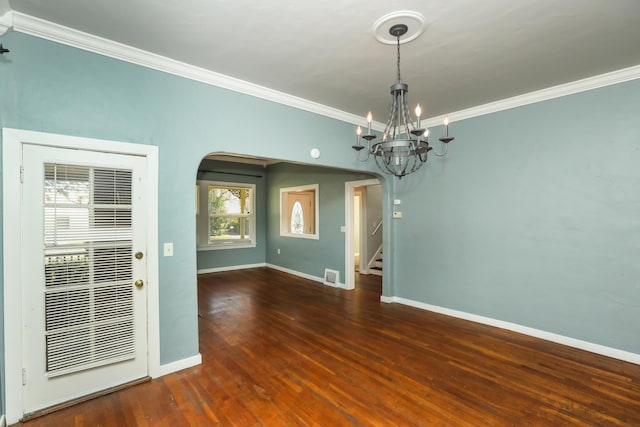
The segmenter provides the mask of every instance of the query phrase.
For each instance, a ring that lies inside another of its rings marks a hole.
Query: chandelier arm
[[[408,173],[412,173],[419,168],[422,163],[423,163],[421,154],[419,149],[421,144],[412,142],[411,145],[411,151],[409,152],[410,156],[409,159],[412,161],[412,165],[411,169]]]
[[[395,116],[397,115],[397,101],[395,95],[392,98],[392,104],[382,138],[384,140],[385,136],[387,138],[395,139],[396,135],[395,134],[395,129],[393,130],[393,134],[391,134],[391,130],[393,126],[392,126],[395,120]]]
[[[371,156],[371,152],[369,148],[365,149],[367,150],[360,150],[362,151],[366,151],[366,157],[362,158],[363,157],[360,152],[357,152],[356,159],[361,162],[368,162]]]
[[[408,173],[412,173],[415,166],[415,157],[411,156],[408,156],[405,160],[404,165],[404,169],[403,167],[402,174],[403,176],[407,174],[407,167],[408,167],[411,160],[413,160],[413,164],[412,169]]]
[[[425,163],[426,162],[417,162],[416,160],[416,162],[410,173],[412,173],[416,171],[422,167]]]
[[[404,95],[408,92],[403,91],[401,94],[402,100],[402,118],[403,124],[407,138],[411,138],[411,127],[410,129],[411,121],[411,115],[408,108],[408,97]]]
[[[443,144],[444,146],[444,150],[440,153],[438,153],[434,146],[433,152],[436,156],[441,157],[442,157],[445,155],[446,155],[448,148],[448,144]]]
[[[419,157],[421,163],[426,163],[428,160],[428,152],[426,151],[423,153],[418,153],[418,157]],[[424,158],[423,156],[424,154]]]
[[[388,167],[385,160],[379,160],[380,157],[383,157],[381,156],[374,156],[374,159],[376,164],[379,169],[385,173],[390,174],[394,174]]]
[[[406,172],[406,166],[403,172],[405,175],[408,174],[415,172],[416,169],[417,171],[417,164],[416,159],[417,158],[413,157],[413,161],[411,169],[410,168],[409,172]]]

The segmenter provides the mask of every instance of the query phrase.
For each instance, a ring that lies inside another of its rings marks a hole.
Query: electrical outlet
[[[393,218],[396,219],[402,218],[402,212],[398,211],[394,211],[396,212],[393,212]]]
[[[280,255],[281,251],[279,247],[277,250],[277,254]]]

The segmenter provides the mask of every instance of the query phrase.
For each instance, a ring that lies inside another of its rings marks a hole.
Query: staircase
[[[383,255],[382,246],[380,246],[373,258],[369,261],[368,268],[370,274],[381,276],[383,275]]]

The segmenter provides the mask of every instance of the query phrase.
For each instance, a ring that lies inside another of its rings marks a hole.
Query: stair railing
[[[377,225],[376,225],[371,233],[371,236],[374,236],[380,229],[382,227],[383,221],[381,218],[380,220]]]

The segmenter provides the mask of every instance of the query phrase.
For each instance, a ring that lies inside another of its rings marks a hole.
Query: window
[[[304,212],[300,201],[295,201],[291,211],[291,217],[290,232],[294,234],[304,234]]]
[[[311,185],[285,188],[280,188],[280,199],[281,203],[280,214],[280,234],[284,236],[315,239],[319,239],[318,230],[318,200],[319,188],[318,184]]]
[[[219,249],[245,247],[255,247],[255,217],[254,213],[255,199],[255,185],[251,184],[204,181],[199,181],[197,185],[196,206],[198,242],[199,249]]]

